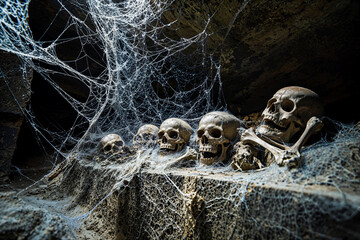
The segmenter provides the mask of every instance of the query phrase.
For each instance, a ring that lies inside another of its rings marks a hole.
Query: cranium
[[[104,153],[106,155],[110,154],[112,155],[117,154],[122,152],[124,147],[125,147],[125,143],[121,137],[117,134],[111,134],[104,136],[101,140],[98,147],[100,152]]]
[[[283,142],[287,143],[290,142],[293,136],[305,128],[307,122],[312,116],[321,117],[323,113],[323,108],[319,96],[314,92],[306,88],[294,86],[286,87],[278,90],[268,102],[266,108],[262,113],[263,123],[259,126],[258,131],[260,134],[279,142]]]
[[[159,128],[154,125],[150,124],[145,124],[139,128],[136,134],[133,139],[133,147],[136,149],[146,148],[153,147],[156,145],[157,141],[157,137],[159,129]]]
[[[240,121],[236,117],[229,113],[216,111],[217,112],[211,112],[204,115],[199,124],[197,132],[197,141],[196,141],[199,146],[200,158],[200,163],[207,165],[210,165],[214,163],[221,162],[225,161],[227,157],[229,148],[238,135],[238,131],[237,130],[240,126]]]
[[[162,155],[168,153],[173,153],[181,151],[185,145],[189,144],[190,137],[193,133],[193,130],[189,124],[183,120],[176,118],[169,118],[162,123],[159,130],[158,135],[158,142],[160,146],[160,154]]]

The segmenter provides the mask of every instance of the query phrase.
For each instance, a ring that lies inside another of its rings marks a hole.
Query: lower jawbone
[[[264,118],[264,122],[257,129],[260,134],[279,142],[289,142],[290,138],[290,132],[289,132],[291,123],[286,125],[270,119]]]
[[[223,146],[220,144],[219,143],[216,147],[210,146],[201,146],[199,150],[200,154],[200,163],[203,164],[207,165],[211,165],[215,163],[221,162],[225,160],[224,157]]]

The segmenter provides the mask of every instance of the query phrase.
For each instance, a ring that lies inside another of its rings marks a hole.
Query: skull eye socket
[[[162,131],[158,133],[158,138],[160,139],[164,136],[164,132]]]
[[[197,133],[198,138],[201,138],[204,133],[204,131],[202,130],[198,130]]]
[[[149,133],[145,133],[142,135],[143,139],[148,141],[149,140],[155,140],[155,136]]]
[[[209,131],[210,136],[214,138],[217,138],[221,137],[221,130],[217,129],[213,129]]]
[[[122,141],[118,141],[113,144],[118,147],[122,147],[123,146],[123,142]]]
[[[295,105],[294,105],[293,101],[285,99],[285,100],[282,101],[281,106],[282,109],[287,112],[291,112],[294,108]]]
[[[170,138],[175,139],[178,137],[178,133],[175,131],[170,131],[168,134]]]
[[[107,145],[104,147],[104,151],[108,152],[112,150],[112,146],[111,145]]]

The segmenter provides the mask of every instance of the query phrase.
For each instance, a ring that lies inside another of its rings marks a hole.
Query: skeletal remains
[[[161,125],[158,133],[158,137],[159,151],[160,155],[165,155],[181,151],[185,147],[183,146],[188,145],[190,140],[190,136],[193,134],[193,130],[189,124],[183,120],[178,118],[169,118],[164,121]]]
[[[280,166],[295,167],[299,165],[300,153],[301,148],[312,134],[319,131],[323,125],[320,119],[323,114],[323,106],[318,95],[307,88],[292,86],[279,89],[268,102],[266,107],[262,114],[262,123],[256,128],[249,128],[242,133],[240,141],[235,144],[232,151],[232,146],[239,134],[240,120],[231,114],[218,111],[207,113],[200,121],[196,134],[196,142],[199,147],[198,157],[201,164],[210,165],[218,163],[223,163],[230,158],[231,150],[234,154],[231,159],[231,164],[234,169],[240,169],[244,170],[260,168],[269,165],[271,161],[267,162],[259,153],[259,148],[264,148],[271,153],[275,162]],[[158,142],[160,155],[166,155],[182,151],[189,143],[193,130],[189,124],[180,118],[168,118],[161,124],[160,129],[153,125],[149,124],[141,126],[133,139],[133,146],[135,150],[145,148],[154,147]],[[116,154],[124,152],[128,149],[120,136],[116,134],[110,134],[101,139],[98,149],[105,154]]]
[[[211,112],[203,116],[199,124],[197,132],[197,139],[196,141],[199,146],[200,158],[200,163],[207,165],[224,162],[229,156],[231,149],[232,142],[235,140],[238,135],[238,131],[237,130],[240,126],[240,121],[236,117],[231,114],[224,112],[220,112]]]
[[[273,97],[269,100],[265,109],[262,114],[263,122],[257,129],[251,128],[245,131],[241,137],[241,142],[237,145],[236,153],[232,159],[232,164],[233,168],[247,170],[251,164],[256,165],[253,160],[249,159],[256,155],[255,148],[249,147],[248,143],[254,146],[258,145],[263,147],[271,153],[275,159],[276,163],[280,166],[286,165],[291,168],[292,167],[298,166],[300,157],[300,150],[310,136],[321,129],[323,125],[320,119],[323,113],[323,108],[319,96],[311,90],[305,88],[292,86],[283,88],[276,92]],[[290,147],[288,145],[297,134],[301,133],[301,130],[304,130],[294,145]],[[243,157],[248,158],[248,161],[244,161]],[[245,162],[247,164],[241,165]]]
[[[129,150],[122,138],[117,134],[108,134],[102,138],[98,146],[98,151],[106,155],[114,155],[124,153],[129,151]]]
[[[157,142],[158,133],[159,129],[157,126],[150,124],[145,124],[139,128],[136,134],[133,139],[133,148],[137,150],[147,148],[151,148],[155,146],[156,146]]]

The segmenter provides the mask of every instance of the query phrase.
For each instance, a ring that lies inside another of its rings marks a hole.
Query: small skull
[[[307,122],[312,116],[321,117],[323,113],[323,106],[319,97],[316,93],[306,88],[294,86],[286,87],[278,90],[268,102],[266,108],[262,113],[263,123],[259,126],[258,131],[259,133],[276,141],[279,142],[289,143],[295,134],[296,134],[305,128]]]
[[[106,155],[114,155],[122,152],[125,146],[125,144],[122,138],[117,134],[111,134],[104,136],[101,140],[99,144],[99,151]]]
[[[133,139],[133,147],[136,149],[146,148],[150,148],[155,146],[157,142],[157,137],[159,129],[159,128],[154,125],[150,124],[145,124],[139,128],[136,134]]]
[[[262,168],[263,166],[261,162],[258,157],[259,153],[255,147],[249,144],[244,144],[240,141],[233,146],[233,153],[234,153],[231,160],[231,166],[236,170],[242,170],[240,171],[255,169]]]
[[[180,119],[176,118],[169,118],[162,123],[159,130],[158,135],[158,142],[160,146],[160,154],[163,155],[171,153],[179,152],[189,143],[190,137],[193,133],[193,130],[190,125],[186,122]]]
[[[210,165],[214,163],[223,162],[227,159],[232,142],[237,138],[238,134],[238,130],[237,130],[240,126],[240,120],[231,114],[224,112],[210,112],[203,116],[199,124],[197,132],[197,141],[196,141],[199,146],[200,158],[200,163],[207,165]]]

